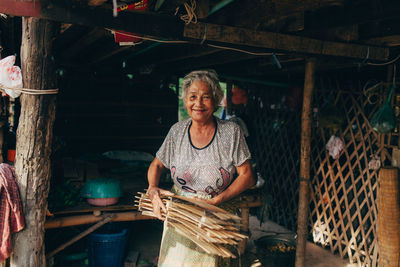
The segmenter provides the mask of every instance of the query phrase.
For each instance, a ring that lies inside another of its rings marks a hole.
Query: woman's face
[[[197,80],[192,83],[188,90],[185,103],[188,113],[193,121],[202,122],[206,122],[211,119],[215,109],[215,105],[212,93],[210,88],[207,83]]]

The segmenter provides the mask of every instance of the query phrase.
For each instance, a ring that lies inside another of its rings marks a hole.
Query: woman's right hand
[[[153,213],[155,214],[158,219],[163,220],[165,219],[162,217],[161,210],[166,214],[167,210],[161,199],[161,195],[171,196],[174,194],[173,193],[169,191],[161,189],[161,188],[154,186],[149,186],[147,190],[147,194],[152,202],[153,209]]]

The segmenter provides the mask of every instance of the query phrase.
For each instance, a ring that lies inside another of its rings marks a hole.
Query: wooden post
[[[233,84],[231,80],[228,80],[227,82],[226,91],[227,89],[226,96],[226,115],[232,115],[232,90]]]
[[[241,223],[242,223],[241,227],[241,231],[245,233],[246,234],[248,234],[249,228],[249,208],[241,208]],[[238,246],[239,251],[241,255],[245,252],[247,241],[247,239],[243,239],[245,240],[241,240]]]
[[[44,248],[44,226],[46,214],[50,174],[50,159],[52,139],[52,130],[55,117],[55,104],[56,97],[52,95],[30,95],[22,94],[21,99],[21,111],[17,133],[15,169],[25,218],[25,229],[15,235],[13,242],[13,252],[10,263],[12,267],[39,267],[46,266]],[[24,87],[32,89],[56,89],[56,76],[52,66],[51,51],[52,40],[54,36],[55,22],[28,17],[23,17],[22,23],[21,62]]]
[[[306,62],[303,102],[302,114],[301,133],[301,152],[299,196],[298,215],[297,238],[296,256],[295,267],[305,267],[305,254],[308,231],[309,196],[310,170],[311,122],[311,100],[315,82],[314,76],[316,63],[316,58],[309,58]]]
[[[377,226],[377,232],[379,251],[379,261],[378,263],[379,267],[399,267],[400,255],[400,194],[398,168],[386,167],[380,170],[379,177],[378,197],[377,206],[378,211]]]

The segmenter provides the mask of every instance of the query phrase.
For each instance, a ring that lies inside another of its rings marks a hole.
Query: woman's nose
[[[196,103],[197,105],[201,105],[203,101],[202,102],[202,97],[201,99],[200,97],[196,99]]]

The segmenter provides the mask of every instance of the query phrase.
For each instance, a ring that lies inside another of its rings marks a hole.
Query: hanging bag
[[[387,133],[394,129],[395,125],[395,119],[393,110],[390,104],[392,95],[394,89],[394,85],[392,85],[391,88],[389,95],[385,103],[378,110],[373,116],[371,119],[370,123],[372,127],[376,132],[381,133]]]

